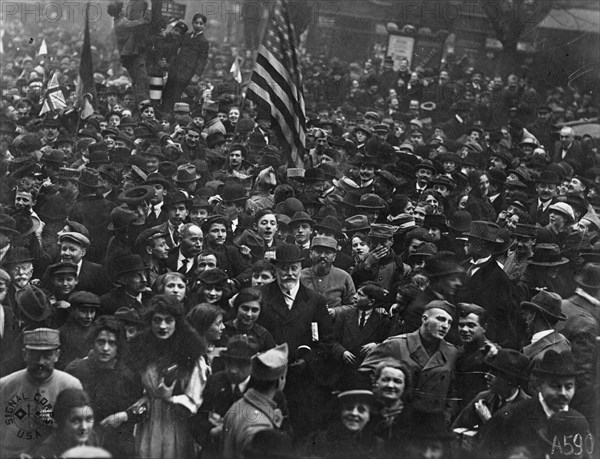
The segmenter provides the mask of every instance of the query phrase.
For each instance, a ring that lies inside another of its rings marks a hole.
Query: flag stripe
[[[298,153],[303,153],[306,135],[306,122],[304,100],[302,89],[301,76],[296,51],[293,27],[289,19],[286,0],[278,0],[271,13],[262,44],[259,48],[258,54],[248,88],[246,97],[271,115],[278,122],[274,127],[278,132],[281,141],[289,152],[294,163],[298,166],[303,166],[302,156]]]

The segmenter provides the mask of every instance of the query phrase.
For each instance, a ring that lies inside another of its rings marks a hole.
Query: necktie
[[[538,211],[537,212],[539,217],[544,212],[544,208],[543,204],[540,204],[538,208]]]
[[[178,271],[179,272],[182,274],[186,274],[187,273],[188,265],[188,261],[190,261],[186,258],[184,258],[181,263],[183,263]]]
[[[235,385],[234,387],[233,394],[236,400],[239,400],[243,395],[242,391],[240,390],[239,385]]]
[[[366,319],[366,311],[362,311],[361,314],[360,322],[359,327],[360,328],[362,329],[365,325]]]
[[[175,245],[179,245],[181,237],[178,230],[177,229],[173,231],[173,240],[175,244]]]

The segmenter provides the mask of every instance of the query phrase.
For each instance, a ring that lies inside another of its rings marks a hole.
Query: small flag
[[[46,56],[48,53],[47,45],[45,39],[43,39],[39,50],[37,55],[40,56]]]
[[[66,100],[58,82],[58,77],[59,73],[57,70],[52,76],[46,88],[43,100],[43,104],[40,112],[40,116],[48,112],[56,112],[67,107]]]
[[[230,74],[235,81],[239,84],[243,83],[242,82],[241,65],[241,58],[238,56],[236,56],[230,70]]]
[[[83,121],[89,117],[94,113],[94,109],[92,103],[93,96],[91,94],[87,93],[83,95],[83,98],[80,109],[80,117]]]
[[[306,128],[305,107],[300,69],[295,41],[294,29],[290,19],[286,0],[277,0],[271,13],[262,44],[260,45],[247,93],[247,98],[255,103],[259,109],[268,112],[275,121],[274,126],[285,152],[290,154],[292,160],[297,167],[303,167],[303,158],[306,135]]]

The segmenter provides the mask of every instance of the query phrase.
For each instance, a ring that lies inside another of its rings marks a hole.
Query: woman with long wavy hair
[[[127,416],[140,419],[136,428],[136,456],[146,458],[172,458],[195,457],[194,441],[187,427],[187,419],[197,411],[202,402],[202,394],[206,384],[207,366],[203,357],[206,351],[206,345],[204,341],[189,324],[185,318],[183,305],[173,296],[161,294],[152,298],[145,316],[148,328],[135,338],[131,345],[128,361],[129,366],[139,373],[146,394],[127,411]]]

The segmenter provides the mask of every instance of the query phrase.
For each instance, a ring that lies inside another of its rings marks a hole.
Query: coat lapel
[[[407,335],[407,345],[410,351],[410,355],[412,359],[418,363],[421,367],[425,367],[428,363],[429,357],[422,344],[419,335],[418,329],[416,332],[411,333]]]
[[[360,331],[358,324],[358,316],[359,312],[358,309],[353,309],[345,318],[345,327],[351,336],[353,342],[358,342]]]

